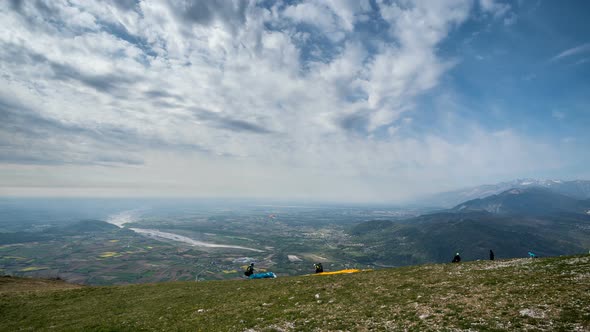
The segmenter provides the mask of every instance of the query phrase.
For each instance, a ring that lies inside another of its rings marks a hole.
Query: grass
[[[55,282],[16,278],[0,278],[0,331],[36,330],[71,330],[124,331],[128,330],[235,331],[336,331],[400,330],[421,331],[460,330],[496,331],[515,330],[548,331],[590,331],[590,255],[552,258],[470,262],[458,264],[425,265],[351,274],[314,277],[288,277],[273,279],[194,282],[176,282],[123,286],[70,288],[76,286]]]

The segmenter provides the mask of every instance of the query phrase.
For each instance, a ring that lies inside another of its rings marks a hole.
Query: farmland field
[[[185,206],[175,208],[145,208],[141,210],[127,209],[118,206],[109,211],[96,213],[96,218],[45,224],[23,224],[21,228],[3,221],[12,232],[3,232],[10,241],[0,242],[0,274],[20,276],[59,278],[75,283],[102,285],[155,282],[177,280],[209,280],[242,278],[242,272],[250,262],[254,262],[258,271],[272,271],[280,275],[298,275],[311,273],[315,262],[321,261],[327,269],[354,267],[369,268],[373,266],[358,263],[356,257],[363,251],[363,245],[354,241],[346,232],[352,224],[365,220],[411,215],[416,212],[395,209],[315,206],[309,207],[259,206],[253,205],[234,207]],[[20,242],[15,234],[24,238]],[[157,234],[168,234],[165,238]]]

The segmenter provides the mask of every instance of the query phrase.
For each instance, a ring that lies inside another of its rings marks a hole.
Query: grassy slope
[[[460,329],[493,330],[511,330],[590,331],[590,256],[536,259],[518,259],[492,262],[482,261],[457,264],[426,265],[383,270],[347,275],[278,278],[273,280],[248,280],[197,282],[181,282],[109,287],[83,287],[78,289],[44,290],[32,286],[30,291],[4,291],[11,287],[10,279],[22,289],[26,280],[5,277],[0,285],[0,331],[34,330],[172,330],[211,331],[350,330],[455,330]]]
[[[487,258],[490,249],[494,249],[498,258],[519,257],[531,250],[542,257],[577,254],[586,252],[590,246],[590,216],[581,217],[579,216],[563,215],[542,218],[498,215],[484,212],[454,213],[442,212],[394,222],[374,221],[364,222],[352,228],[352,241],[367,244],[363,247],[362,256],[356,258],[358,262],[369,264],[376,262],[383,265],[397,266],[402,265],[414,265],[429,262],[447,262],[451,260],[448,249],[460,252],[463,259],[468,261]]]
[[[0,296],[7,295],[10,293],[29,292],[38,291],[43,292],[51,290],[55,290],[76,289],[84,287],[80,285],[66,283],[65,281],[58,279],[39,279],[17,278],[6,276],[0,276]]]

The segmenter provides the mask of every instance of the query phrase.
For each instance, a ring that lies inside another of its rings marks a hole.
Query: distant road
[[[218,244],[194,240],[188,237],[172,233],[164,232],[152,229],[130,228],[129,229],[141,235],[150,237],[175,241],[185,243],[194,246],[217,248],[228,248],[246,250],[259,252],[263,252],[263,250],[240,246]],[[134,222],[139,219],[139,212],[136,210],[129,210],[131,211],[126,211],[110,216],[106,221],[123,229],[123,224]]]

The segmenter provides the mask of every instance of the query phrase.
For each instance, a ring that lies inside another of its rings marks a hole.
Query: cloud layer
[[[431,125],[448,130],[424,131],[411,118],[421,110],[416,104],[433,90],[461,59],[439,55],[439,46],[476,11],[493,13],[494,19],[508,13],[510,6],[492,1],[481,1],[478,5],[468,0],[436,1],[302,1],[297,3],[246,1],[70,1],[11,1],[0,3],[0,64],[2,88],[0,95],[0,181],[7,192],[24,193],[45,188],[88,188],[87,194],[98,194],[93,188],[118,188],[126,194],[312,197],[357,200],[400,199],[412,194],[454,186],[460,178],[483,179],[537,170],[535,160],[540,154],[549,155],[555,152],[545,144],[523,137],[513,130],[487,131],[477,124],[458,119]],[[23,179],[39,172],[45,173],[33,183]],[[447,133],[460,129],[460,139]],[[439,110],[453,114],[452,107]],[[510,167],[504,167],[504,160],[510,160]],[[558,162],[544,167],[560,167]]]

